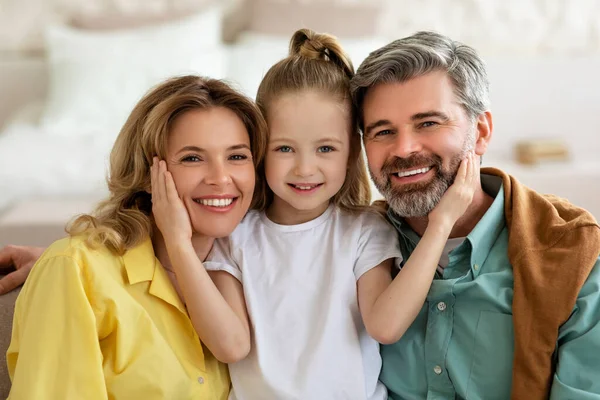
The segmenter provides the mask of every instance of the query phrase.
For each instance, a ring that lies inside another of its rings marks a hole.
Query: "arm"
[[[197,256],[190,242],[167,244],[168,253],[177,277],[193,325],[203,343],[207,346],[216,358],[225,363],[233,363],[245,358],[250,350],[250,332],[242,285],[238,280],[228,273],[221,271],[207,272],[203,264]]]
[[[191,240],[192,236],[192,229],[188,213],[183,202],[178,196],[172,176],[166,169],[166,163],[161,161],[152,165],[152,198],[154,219],[164,238],[170,262],[173,267],[195,330],[202,341],[219,361],[230,364],[245,358],[250,349],[250,334],[248,318],[241,283],[227,273],[212,273],[212,279],[197,255]]]
[[[102,365],[102,357],[96,327],[96,319],[85,291],[86,284],[74,259],[65,256],[39,260],[31,274],[16,303],[11,343],[7,352],[7,364],[12,383],[10,399],[38,399],[61,400],[69,398],[77,398],[95,400],[108,399]]]
[[[452,227],[448,226],[435,227],[430,225],[412,254],[393,281],[391,279],[392,260],[387,260],[364,274],[358,281],[358,294],[360,310],[368,333],[377,341],[384,344],[392,344],[399,340],[417,316],[425,301],[446,241]]]
[[[470,156],[461,164],[454,183],[447,191],[437,206],[429,215],[429,222],[421,239],[410,257],[392,282],[390,276],[391,260],[388,260],[367,272],[358,280],[358,295],[360,310],[368,333],[376,340],[384,344],[394,343],[400,339],[417,316],[425,301],[445,244],[454,225],[472,201],[478,169],[473,161],[473,157]]]
[[[0,250],[0,271],[4,269],[8,271],[13,268],[16,269],[5,276],[0,279],[0,295],[7,293],[16,288],[24,283],[37,259],[41,256],[45,249],[40,247],[33,247],[8,245]]]
[[[558,347],[557,351],[558,361],[551,389],[550,400],[556,400],[565,399],[600,400],[600,278],[600,259],[599,259],[579,294],[573,313],[567,321],[559,330]]]

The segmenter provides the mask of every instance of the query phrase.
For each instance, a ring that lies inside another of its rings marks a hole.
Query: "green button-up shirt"
[[[487,193],[495,197],[494,202],[464,242],[450,252],[448,265],[432,284],[426,302],[414,323],[397,343],[381,347],[383,365],[380,379],[388,387],[389,398],[394,400],[407,399],[510,399],[514,345],[512,315],[513,281],[512,268],[507,256],[508,234],[504,216],[504,195],[500,178],[482,174],[482,186]],[[600,399],[600,258],[579,295],[572,316],[560,329],[557,347],[558,364],[551,391],[551,399]],[[390,212],[389,217],[399,233],[400,244],[405,258],[412,252],[420,238],[407,224]]]

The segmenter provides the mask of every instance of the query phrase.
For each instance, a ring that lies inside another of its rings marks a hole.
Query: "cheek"
[[[265,159],[265,174],[268,181],[273,179],[277,179],[285,174],[287,170],[287,166],[288,162],[280,157],[278,157],[275,155],[268,155]]]
[[[244,195],[249,196],[253,194],[256,178],[255,170],[253,164],[250,164],[235,170],[232,174],[233,178],[240,190]]]
[[[444,166],[450,166],[458,156],[462,153],[463,149],[463,143],[458,143],[455,141],[445,141],[444,143],[437,146],[437,150],[433,153],[439,155],[442,159]]]
[[[349,157],[349,151],[345,152],[340,152],[339,156],[338,156],[331,160],[329,167],[329,170],[342,176],[344,180],[348,169]]]
[[[170,171],[174,182],[179,196],[182,196],[192,191],[196,187],[198,182],[202,180],[202,176],[198,172],[188,168],[178,168]]]
[[[385,147],[380,144],[371,142],[365,144],[365,151],[367,158],[367,162],[370,169],[375,170],[379,170],[383,164],[383,163],[386,158],[387,151]]]
[[[440,134],[433,135],[424,142],[424,147],[430,151],[441,156],[442,158],[451,156],[461,151],[467,139],[467,136],[461,133],[459,129],[455,129],[451,131],[446,130],[439,132]]]

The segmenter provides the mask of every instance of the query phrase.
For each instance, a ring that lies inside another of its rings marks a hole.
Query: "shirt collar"
[[[148,236],[141,244],[129,250],[122,256],[123,264],[127,274],[128,280],[130,285],[136,284],[145,281],[150,281],[153,279],[156,267],[159,262],[156,258],[151,240]]]
[[[187,315],[185,307],[172,284],[166,271],[160,262],[155,256],[154,250],[151,239],[148,237],[142,243],[126,252],[122,257],[123,263],[130,286],[142,282],[151,282],[148,290],[150,294],[172,305]]]
[[[475,278],[481,272],[481,267],[487,258],[495,242],[506,225],[504,211],[504,193],[502,181],[500,177],[489,175],[482,175],[481,180],[484,191],[491,196],[496,196],[492,204],[472,231],[466,236],[471,245],[471,268]]]
[[[482,265],[485,261],[490,252],[493,245],[505,226],[504,205],[504,195],[502,178],[482,173],[481,178],[482,187],[485,192],[491,196],[495,197],[493,203],[472,231],[467,235],[466,240],[471,246],[470,266],[475,278],[480,273]],[[409,226],[402,217],[397,216],[390,207],[387,212],[388,219],[404,239],[409,240],[415,244],[421,239]]]

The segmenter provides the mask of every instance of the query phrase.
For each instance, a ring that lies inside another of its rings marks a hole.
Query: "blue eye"
[[[438,123],[433,121],[426,121],[421,124],[421,127],[425,128],[432,127],[438,125]]]
[[[281,146],[277,148],[276,151],[284,153],[287,153],[292,152],[292,148],[288,146]]]
[[[335,151],[335,149],[331,146],[322,146],[318,148],[318,152],[325,153],[327,153]]]

